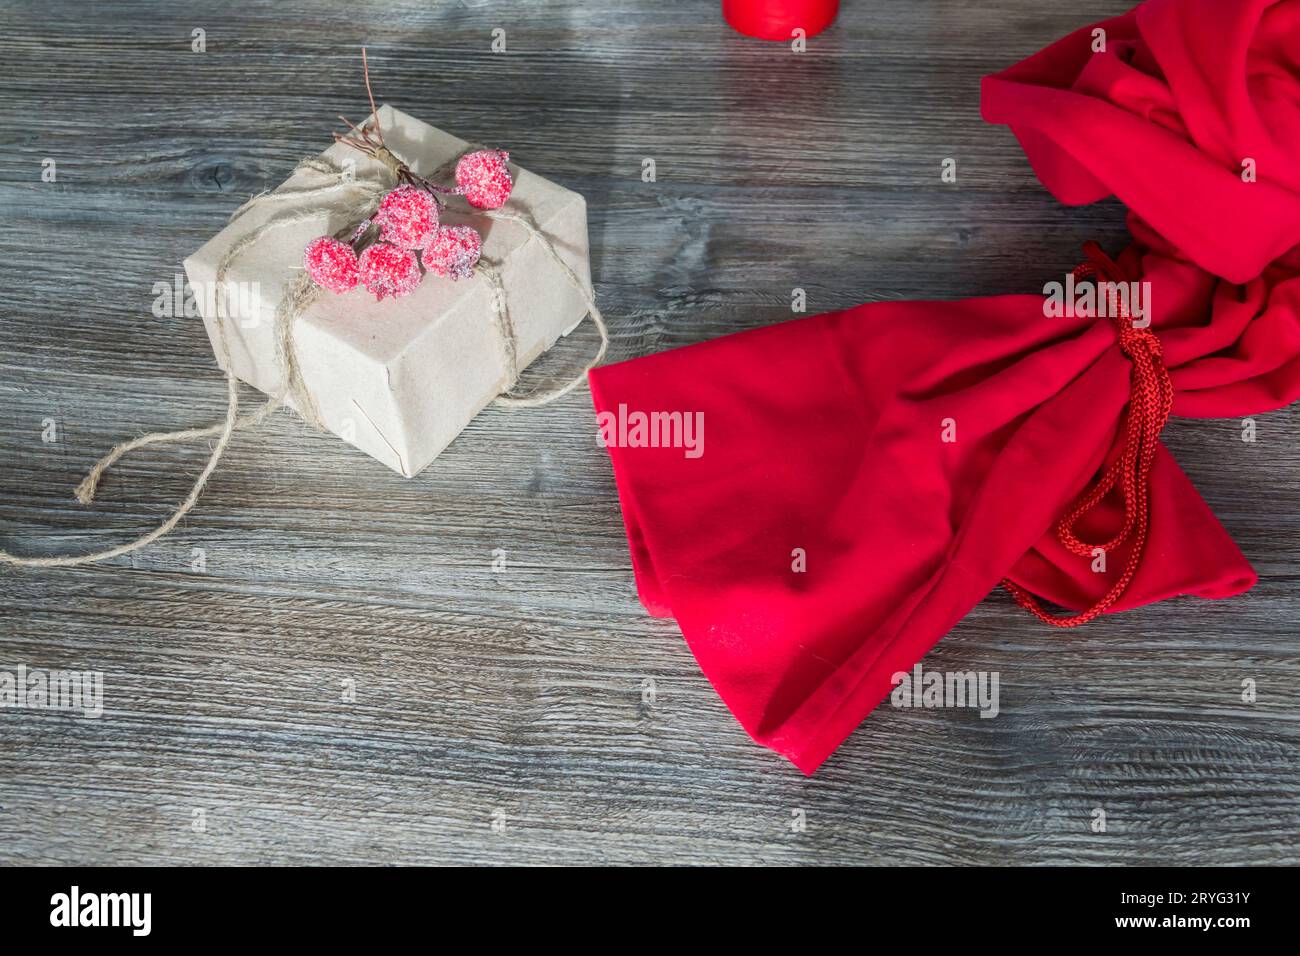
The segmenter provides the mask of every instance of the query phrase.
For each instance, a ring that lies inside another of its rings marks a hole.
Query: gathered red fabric
[[[1013,295],[948,302],[883,302],[793,321],[594,370],[589,374],[598,419],[677,412],[703,423],[693,450],[632,439],[609,446],[640,597],[651,614],[675,617],[702,669],[749,735],[812,774],[922,656],[1001,581],[1035,599],[1079,611],[1101,602],[1129,566],[1129,539],[1105,555],[1105,568],[1063,543],[1057,524],[1125,451],[1135,381],[1133,360],[1111,321],[1088,314],[1046,315],[1042,295]],[[1146,315],[1168,377],[1174,416],[1237,417],[1273,410],[1300,397],[1300,0],[1150,0],[1127,14],[1086,27],[983,83],[983,117],[1013,129],[1042,183],[1067,205],[1116,196],[1128,207],[1132,243],[1115,261],[1125,276],[1145,284]],[[1180,595],[1223,599],[1251,588],[1256,574],[1163,444],[1153,440],[1144,460],[1142,552],[1108,614]],[[1081,542],[1109,542],[1126,525],[1124,496],[1112,492],[1081,513],[1071,530]]]

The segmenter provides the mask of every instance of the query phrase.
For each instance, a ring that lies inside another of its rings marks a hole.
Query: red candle
[[[729,24],[739,32],[765,40],[790,40],[795,29],[802,29],[809,38],[825,29],[835,18],[840,0],[722,0],[723,15]]]

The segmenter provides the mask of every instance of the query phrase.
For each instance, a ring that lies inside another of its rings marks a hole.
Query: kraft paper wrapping
[[[379,302],[361,287],[342,295],[324,292],[293,326],[296,351],[304,379],[325,428],[405,476],[414,476],[433,460],[493,398],[512,384],[492,304],[493,289],[483,275],[455,281],[428,274],[411,295]],[[319,209],[319,215],[269,234],[229,267],[224,308],[213,310],[213,295],[195,296],[215,349],[218,322],[224,322],[230,348],[231,373],[269,395],[281,390],[282,371],[276,359],[273,316],[287,286],[302,272],[302,249],[312,239],[350,225],[330,197],[304,198],[253,205],[184,262],[189,281],[197,289],[212,289],[222,255],[241,237],[286,209]],[[588,310],[582,296],[522,226],[464,213],[454,204],[443,210],[442,223],[474,225],[483,236],[483,260],[497,263],[517,339],[517,366],[522,370],[580,322]],[[503,212],[527,213],[590,292],[585,198],[511,163],[515,186]],[[450,185],[454,161],[471,147],[468,143],[386,105],[377,112],[387,145],[418,174]],[[357,179],[381,179],[388,173],[378,161],[337,142],[322,154],[335,165],[353,163]],[[316,182],[309,174],[295,174],[280,189],[304,188]]]

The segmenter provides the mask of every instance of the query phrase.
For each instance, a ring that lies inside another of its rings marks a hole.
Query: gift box
[[[482,270],[459,281],[428,274],[410,295],[378,301],[362,288],[316,297],[293,321],[292,340],[296,363],[319,424],[406,477],[413,477],[434,459],[488,403],[513,384],[513,376],[575,328],[587,313],[591,295],[585,198],[511,163],[514,187],[504,212],[525,216],[544,235],[587,292],[578,289],[532,233],[523,225],[448,206],[440,218],[445,225],[468,224],[482,233],[482,260],[496,270],[514,338],[505,349],[493,299],[499,292]],[[277,352],[276,308],[303,272],[303,249],[312,239],[354,227],[349,211],[330,201],[312,172],[300,169],[267,198],[280,201],[253,203],[185,262],[185,269],[220,366],[270,396],[283,392],[285,370]],[[374,114],[387,146],[419,176],[444,180],[457,159],[473,148],[469,143],[385,105]],[[363,181],[392,184],[392,170],[376,159],[336,141],[320,158]],[[233,246],[288,208],[296,214],[230,263],[218,290],[218,267]]]

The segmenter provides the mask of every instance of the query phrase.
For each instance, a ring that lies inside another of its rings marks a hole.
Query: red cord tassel
[[[1126,306],[1112,293],[1109,297],[1111,319],[1117,328],[1119,347],[1132,363],[1131,391],[1123,450],[1092,488],[1081,496],[1057,524],[1057,536],[1069,551],[1082,557],[1092,557],[1097,548],[1108,554],[1131,538],[1132,544],[1124,571],[1108,592],[1093,605],[1080,613],[1064,617],[1054,616],[1044,609],[1034,596],[1007,578],[1001,584],[1019,604],[1051,627],[1069,628],[1085,624],[1110,608],[1122,596],[1135,575],[1148,535],[1150,473],[1160,434],[1169,417],[1173,399],[1173,389],[1163,361],[1160,341],[1150,328],[1134,328]],[[1115,488],[1124,499],[1124,523],[1115,536],[1105,543],[1084,542],[1074,533],[1078,522]],[[1074,270],[1076,280],[1091,278],[1117,283],[1127,281],[1121,269],[1092,241],[1083,246],[1089,260]]]

